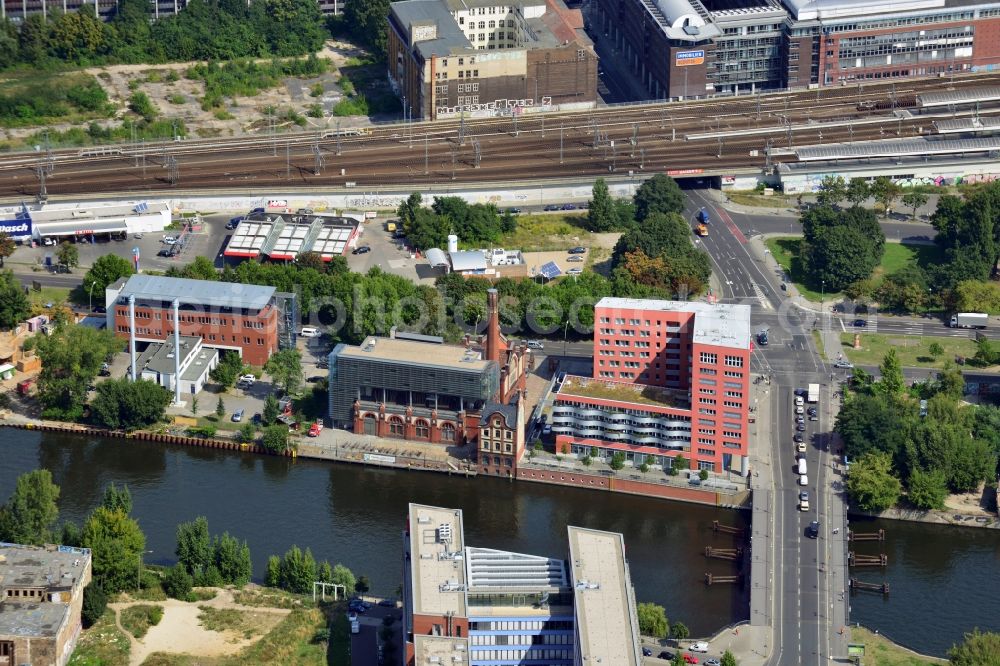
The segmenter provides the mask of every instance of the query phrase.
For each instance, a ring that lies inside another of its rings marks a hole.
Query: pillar
[[[129,345],[131,376],[133,382],[137,380],[136,371],[136,353],[135,330],[135,300],[134,295],[129,295]]]
[[[174,367],[175,371],[174,380],[174,405],[181,405],[180,390],[180,358],[181,352],[179,336],[179,300],[175,299],[172,304],[173,309],[174,327]]]

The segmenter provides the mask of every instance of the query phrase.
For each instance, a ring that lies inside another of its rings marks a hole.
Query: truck
[[[812,383],[808,385],[807,398],[807,402],[812,403],[818,402],[819,398],[819,383]]]
[[[393,233],[397,231],[397,225],[395,220],[387,221],[385,227],[387,232]]]
[[[964,313],[957,313],[952,316],[950,320],[950,328],[970,328],[979,329],[986,328],[989,319],[987,313],[977,313],[968,312]]]
[[[702,207],[697,214],[697,218],[698,222],[704,224],[709,224],[710,218],[706,208]]]
[[[709,235],[709,233],[707,225],[703,223],[700,223],[696,226],[695,231],[696,235],[704,237]]]

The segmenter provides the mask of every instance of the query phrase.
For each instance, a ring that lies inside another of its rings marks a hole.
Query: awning
[[[448,267],[449,263],[446,255],[440,248],[432,248],[425,251],[425,256],[429,264],[433,267]]]
[[[76,221],[66,221],[46,223],[36,222],[34,228],[38,235],[42,237],[49,236],[84,236],[103,233],[127,232],[127,226],[124,218],[98,220],[84,219]]]

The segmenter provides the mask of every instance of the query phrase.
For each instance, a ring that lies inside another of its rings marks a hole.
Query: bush
[[[81,612],[82,621],[84,628],[89,628],[102,616],[106,609],[107,605],[107,597],[103,590],[96,584],[91,583],[84,589],[84,593]]]
[[[265,427],[261,442],[262,446],[269,451],[275,453],[282,453],[288,449],[288,430],[286,426],[281,424]]]
[[[181,600],[187,600],[191,592],[193,585],[193,579],[187,572],[183,565],[178,564],[168,570],[163,582],[163,588],[166,594],[173,598]]]
[[[709,476],[709,472],[705,469],[701,469],[699,473],[699,479],[703,481],[707,480]]]
[[[618,451],[613,454],[611,459],[609,465],[612,469],[617,471],[622,469],[625,464],[625,456],[623,452]]]
[[[306,115],[311,118],[323,118],[324,116],[323,108],[321,104],[309,104],[306,109]]]
[[[151,625],[155,626],[159,624],[162,619],[163,615],[163,607],[156,605],[152,606],[148,612],[148,618]]]
[[[643,463],[639,465],[639,471],[643,472],[644,473],[649,471],[650,467],[647,463],[643,462]]]
[[[591,457],[592,456],[586,455],[581,460],[582,464],[586,466],[591,466],[593,461]]]
[[[186,103],[186,99],[183,95],[179,94],[172,94],[166,99],[172,104],[178,105]]]

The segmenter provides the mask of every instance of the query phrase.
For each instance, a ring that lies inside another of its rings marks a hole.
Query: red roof
[[[571,42],[577,39],[577,30],[583,29],[584,25],[581,9],[569,9],[559,5],[553,0],[547,0],[547,9],[542,18],[544,22],[560,42]]]

